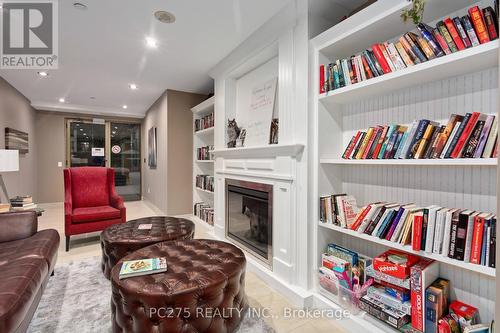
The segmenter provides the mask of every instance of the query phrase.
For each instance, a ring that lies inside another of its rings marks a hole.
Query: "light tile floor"
[[[269,318],[265,318],[266,322],[272,326],[278,333],[322,333],[345,332],[342,328],[332,320],[328,319],[283,318],[284,308],[295,308],[285,297],[271,288],[255,274],[247,271],[246,280],[246,291],[251,307],[259,309],[266,309],[265,313]],[[46,210],[43,215],[39,218],[39,229],[56,229],[61,236],[61,240],[58,255],[58,263],[102,255],[99,240],[99,233],[86,234],[71,237],[70,252],[65,252],[64,229],[64,213],[63,204],[43,204],[39,206]],[[142,200],[135,202],[127,202],[127,219],[130,220],[147,216],[157,215],[155,209]],[[211,238],[208,228],[197,225],[195,233],[195,238]]]

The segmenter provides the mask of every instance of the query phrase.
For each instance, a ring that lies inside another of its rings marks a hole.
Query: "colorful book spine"
[[[380,65],[384,73],[386,74],[391,72],[391,69],[385,57],[379,44],[375,44],[373,45],[372,46],[372,50],[377,61]]]
[[[421,23],[417,25],[418,30],[424,39],[425,39],[435,55],[435,56],[440,57],[444,55],[445,54],[440,45],[437,41],[432,33],[432,28],[427,25],[423,23]]]
[[[465,49],[465,46],[451,18],[447,18],[443,21],[453,40],[459,51]]]
[[[480,42],[482,44],[489,42],[490,40],[489,34],[485,23],[481,11],[478,6],[473,6],[475,7],[469,8],[468,12],[477,35]]]
[[[391,125],[390,125],[384,142],[381,147],[380,152],[378,156],[378,159],[383,159],[387,148],[388,143],[392,137],[392,135],[397,129],[397,125],[393,125],[395,124]]]
[[[412,249],[415,251],[420,251],[421,249],[422,230],[423,218],[423,213],[419,213],[414,215],[414,219],[412,227],[413,227],[412,234]]]
[[[498,129],[498,118],[496,115],[487,139],[486,145],[482,154],[483,159],[484,158],[490,158],[492,155],[496,139],[497,139]]]
[[[476,150],[475,151],[473,157],[475,158],[479,158],[481,157],[486,145],[488,137],[492,127],[495,117],[494,115],[488,115],[484,124],[484,126],[481,135],[479,139],[479,143]]]
[[[326,93],[325,92],[325,65],[321,65],[320,67],[319,80],[319,88],[320,94]]]
[[[455,17],[454,19],[453,17],[453,22],[463,42],[465,47],[468,48],[472,46],[472,44],[463,26],[459,17]]]
[[[356,135],[352,138],[342,157],[342,158],[347,159],[349,158],[355,147],[355,146],[361,135],[361,131],[358,131]]]
[[[415,34],[407,33],[404,36],[404,37],[407,41],[413,51],[415,55],[419,58],[420,62],[426,62],[427,60],[426,56],[425,55],[418,45],[417,42],[417,40],[414,40],[415,36]]]
[[[378,141],[375,149],[372,155],[372,159],[377,159],[381,149],[384,142],[389,129],[389,126],[385,126],[380,137]]]
[[[477,36],[473,26],[470,20],[468,15],[464,15],[461,19],[462,24],[467,33],[468,36],[471,43],[473,47],[476,46],[480,45],[480,42]]]
[[[471,248],[470,262],[476,264],[480,264],[481,260],[481,256],[483,241],[484,219],[483,217],[477,216],[474,222],[473,235],[472,241]]]
[[[404,48],[407,53],[410,57],[414,64],[418,64],[422,62],[418,56],[415,53],[412,48],[410,44],[407,40],[405,36],[401,36],[403,37],[400,37],[399,41]]]
[[[492,8],[488,7],[483,9],[483,15],[486,26],[489,36],[490,40],[494,40],[498,38],[498,34],[496,20],[496,15]]]
[[[368,52],[369,51],[364,51],[363,54],[363,58],[367,63],[374,77],[378,77],[380,75]]]
[[[446,41],[437,28],[434,28],[432,31],[434,37],[439,44],[445,54],[451,54],[451,51]]]
[[[460,136],[460,137],[451,155],[451,158],[458,158],[461,154],[466,142],[468,139],[473,130],[480,115],[480,113],[478,112],[474,112],[471,116],[464,129]]]
[[[458,142],[466,127],[469,122],[472,115],[471,113],[467,113],[464,118],[453,137],[451,135],[450,138],[450,144],[447,150],[446,151],[444,158],[450,158]]]
[[[403,60],[406,66],[408,67],[414,65],[414,63],[409,55],[406,51],[404,47],[400,41],[399,41],[394,44],[396,48],[397,51]]]
[[[416,130],[414,137],[413,137],[408,150],[406,153],[405,158],[410,159],[414,158],[415,155],[418,149],[418,145],[420,144],[421,140],[423,137],[426,129],[430,122],[429,120],[425,119],[419,121],[419,123]]]
[[[448,45],[452,53],[456,52],[459,50],[458,49],[446,26],[443,21],[439,21],[436,26]]]
[[[372,134],[371,134],[366,147],[363,153],[361,158],[363,159],[367,159],[367,157],[374,143],[374,141],[380,131],[380,128],[378,127],[374,128],[373,129]]]
[[[485,123],[486,117],[485,115],[481,115],[475,125],[464,147],[462,152],[461,157],[466,158],[473,158],[474,154],[477,149],[479,142]]]

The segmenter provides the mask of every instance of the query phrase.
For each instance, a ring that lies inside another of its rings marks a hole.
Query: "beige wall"
[[[8,127],[28,133],[29,147],[29,153],[20,155],[20,172],[4,173],[3,176],[10,196],[21,195],[32,195],[37,202],[37,190],[36,175],[37,171],[36,160],[37,148],[35,136],[35,110],[30,106],[30,101],[0,76],[0,149],[5,149],[5,128]],[[6,202],[4,197],[0,193],[0,201]]]
[[[167,158],[167,112],[168,108],[167,99],[167,94],[165,91],[148,110],[142,124],[141,134],[142,136],[142,167],[143,165],[142,189],[143,197],[149,201],[166,214],[167,210],[167,193],[166,189],[167,185],[167,166],[166,162]],[[157,169],[150,169],[147,164],[148,150],[148,130],[153,127],[157,127]]]
[[[64,202],[64,188],[63,171],[65,164],[65,116],[57,114],[37,111],[36,116],[36,137],[38,149],[37,165],[38,173],[37,179],[38,195],[38,201],[45,203]],[[57,166],[59,162],[63,163],[61,167]]]
[[[143,165],[143,196],[167,215],[173,215],[188,214],[192,212],[192,167],[193,163],[192,156],[193,143],[192,122],[193,117],[190,109],[204,100],[207,97],[203,95],[167,90],[151,107],[148,111],[142,125]],[[156,169],[150,169],[147,164],[148,148],[148,131],[153,126],[157,126],[158,146],[158,164]]]
[[[168,138],[168,153],[167,166],[168,164],[167,183],[168,215],[174,215],[189,214],[193,212],[192,201],[193,195],[192,191],[193,175],[193,116],[191,108],[206,99],[205,95],[195,94],[177,91],[168,90],[168,130],[167,134]]]

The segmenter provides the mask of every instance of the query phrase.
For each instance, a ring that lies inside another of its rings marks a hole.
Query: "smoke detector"
[[[163,23],[169,24],[174,23],[176,19],[174,15],[172,13],[165,11],[159,10],[154,13],[155,18],[159,21]]]

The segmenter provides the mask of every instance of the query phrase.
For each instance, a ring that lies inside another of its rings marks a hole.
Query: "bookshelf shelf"
[[[210,135],[214,133],[214,127],[209,127],[209,128],[197,131],[195,131],[195,134],[200,136],[205,135]]]
[[[493,67],[498,66],[498,51],[499,41],[495,40],[488,43],[438,58],[397,71],[393,72],[348,86],[319,95],[319,101],[326,105],[337,104],[344,104],[386,93],[389,91],[397,90],[446,78],[452,75],[456,76],[474,72]]]
[[[319,226],[323,228],[334,230],[337,232],[374,243],[411,253],[424,257],[429,258],[442,263],[455,266],[460,268],[479,273],[492,277],[495,277],[495,269],[493,268],[468,263],[444,257],[440,255],[421,251],[415,251],[408,245],[403,245],[385,240],[380,238],[365,234],[362,234],[352,230],[343,228],[333,225],[319,222]]]
[[[460,159],[384,159],[379,160],[377,159],[356,160],[346,159],[323,158],[319,160],[321,164],[346,165],[374,165],[397,166],[435,166],[437,167],[442,166],[446,167],[455,166],[497,166],[498,162],[496,158]]]
[[[198,191],[212,195],[215,193],[212,191],[205,190],[201,188],[197,187],[195,187],[197,191]]]
[[[193,113],[194,114],[199,117],[200,117],[213,111],[214,107],[215,100],[215,96],[212,96],[212,97],[204,101],[191,109]]]
[[[214,160],[196,160],[197,163],[214,163]]]

